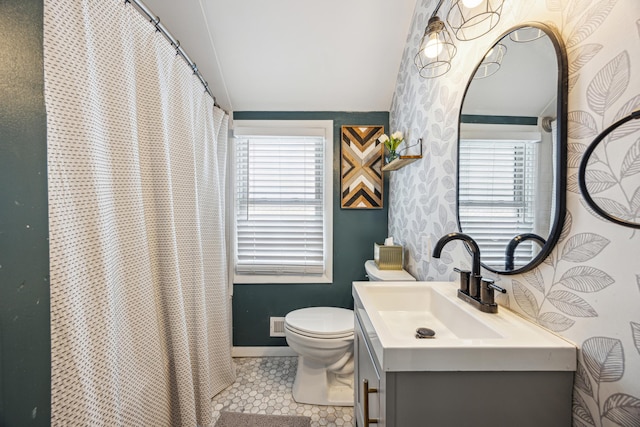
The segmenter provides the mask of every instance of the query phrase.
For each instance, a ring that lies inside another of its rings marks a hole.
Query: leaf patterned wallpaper
[[[429,260],[421,251],[423,240],[429,238],[433,244],[444,234],[457,230],[455,207],[457,120],[465,86],[477,63],[500,35],[512,27],[528,22],[542,22],[557,29],[566,46],[569,61],[568,144],[569,158],[566,224],[559,242],[550,256],[535,270],[517,276],[497,276],[483,271],[509,290],[505,297],[498,296],[498,302],[569,339],[579,347],[579,367],[575,377],[573,426],[640,426],[640,231],[603,221],[584,204],[577,185],[577,172],[582,153],[594,137],[619,118],[640,107],[640,0],[506,0],[500,22],[490,33],[474,41],[457,42],[458,52],[448,74],[432,80],[421,80],[412,60],[437,0],[418,0],[397,81],[391,112],[391,129],[404,131],[409,142],[424,138],[426,154],[423,159],[391,174],[390,186],[389,233],[409,250],[407,269],[420,280],[456,280],[452,267],[469,266],[470,260],[460,244],[447,245],[441,258]],[[594,198],[622,218],[640,217],[640,120],[620,128],[592,157],[588,179]],[[444,19],[449,2],[445,2],[440,14]]]

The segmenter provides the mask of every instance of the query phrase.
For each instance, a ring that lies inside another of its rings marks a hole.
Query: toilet
[[[310,307],[292,311],[285,316],[284,327],[285,336],[289,347],[298,354],[298,366],[292,392],[293,399],[299,403],[336,406],[354,406],[353,376],[354,368],[353,352],[354,330],[354,314],[352,310],[334,307]],[[416,280],[405,270],[379,270],[372,259],[364,264],[369,280],[392,280],[399,281]]]
[[[292,393],[294,400],[299,403],[338,406],[353,406],[353,366],[354,315],[352,310],[333,307],[311,307],[292,311],[285,316],[284,332],[288,344],[298,355],[298,365]]]

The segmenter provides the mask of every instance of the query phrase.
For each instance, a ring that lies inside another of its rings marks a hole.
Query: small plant
[[[390,137],[384,134],[377,139],[384,144],[388,152],[387,164],[398,157],[396,151],[399,145],[403,142],[404,138],[402,132],[396,131]]]

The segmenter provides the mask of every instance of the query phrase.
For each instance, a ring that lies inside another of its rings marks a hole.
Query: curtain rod
[[[140,0],[124,0],[125,3],[133,3],[140,12],[147,16],[147,17],[155,26],[156,30],[160,32],[171,44],[172,46],[176,48],[176,53],[180,55],[187,63],[202,83],[206,92],[214,99],[214,106],[222,109],[218,104],[215,97],[212,93],[207,82],[202,75],[193,61],[189,57],[181,46],[179,41],[172,36],[171,34],[161,22],[159,17],[154,15],[146,5]]]

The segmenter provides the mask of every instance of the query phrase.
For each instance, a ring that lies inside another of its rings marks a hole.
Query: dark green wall
[[[373,243],[383,241],[386,236],[387,228],[388,184],[385,177],[384,209],[340,209],[340,134],[342,125],[384,125],[387,134],[389,127],[389,112],[379,112],[355,113],[350,112],[234,112],[234,120],[334,120],[333,187],[333,246],[333,284],[244,284],[234,285],[233,308],[233,341],[235,346],[271,346],[286,345],[285,338],[269,338],[269,316],[285,316],[291,310],[312,306],[332,306],[352,308],[351,284],[353,280],[365,280],[364,261],[373,258]]]
[[[0,426],[49,426],[50,412],[50,355],[49,286],[46,150],[46,119],[43,95],[44,86],[43,61],[43,0],[0,0],[0,333]]]
[[[516,116],[507,116],[485,115],[474,115],[462,114],[460,121],[461,123],[478,124],[494,124],[517,125],[537,125],[538,121],[538,117]]]

